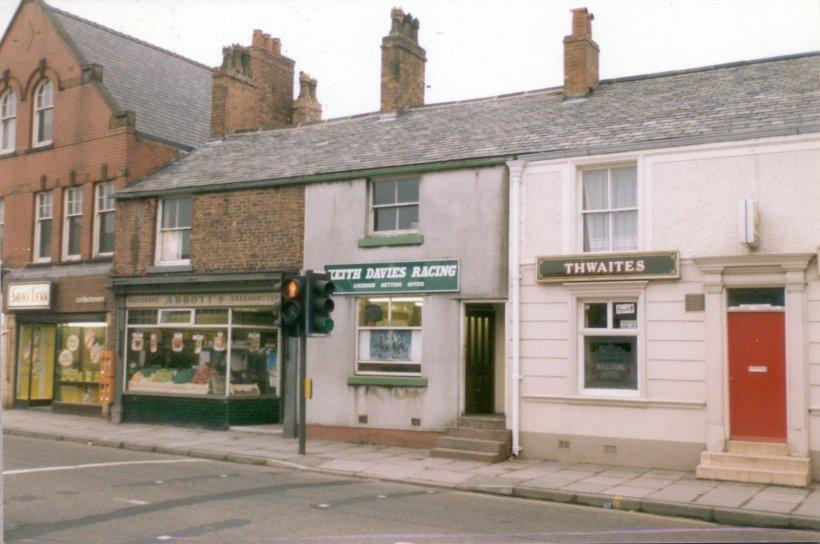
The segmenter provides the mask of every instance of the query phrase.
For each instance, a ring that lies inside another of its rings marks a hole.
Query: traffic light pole
[[[306,337],[303,333],[299,338],[298,373],[298,426],[299,448],[299,454],[303,456],[306,452],[306,394],[305,390],[306,372]]]

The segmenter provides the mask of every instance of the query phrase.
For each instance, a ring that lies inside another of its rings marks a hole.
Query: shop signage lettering
[[[75,303],[81,304],[98,303],[105,303],[105,296],[82,296],[75,298]]]
[[[50,309],[52,298],[52,284],[48,282],[40,283],[12,283],[8,285],[7,300],[7,309]]]
[[[443,260],[439,261],[406,262],[338,265],[328,265],[324,268],[330,275],[338,294],[351,293],[426,292],[452,292],[459,291],[459,260]]]
[[[550,257],[538,257],[537,262],[537,281],[542,282],[561,282],[641,279],[670,279],[679,278],[679,252],[651,252],[653,253],[596,254]]]
[[[180,294],[158,295],[138,295],[126,297],[126,308],[186,308],[209,307],[256,306],[278,306],[280,301],[279,293],[230,293],[226,294]]]

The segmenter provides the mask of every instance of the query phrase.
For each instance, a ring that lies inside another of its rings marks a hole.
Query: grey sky
[[[326,119],[379,109],[380,41],[388,30],[390,7],[400,6],[420,19],[420,42],[427,52],[427,103],[465,99],[562,85],[562,37],[570,32],[570,9],[585,6],[594,13],[593,36],[601,48],[601,78],[633,75],[809,51],[820,49],[820,2],[812,0],[406,0],[50,0],[50,4],[214,67],[221,63],[221,47],[233,43],[249,44],[254,27],[281,38],[285,54],[296,61],[296,71],[304,70],[319,80],[318,93]],[[18,4],[18,0],[0,0],[0,24],[4,30]]]

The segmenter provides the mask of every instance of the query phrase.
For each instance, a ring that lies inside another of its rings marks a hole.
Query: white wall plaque
[[[49,282],[41,282],[39,283],[11,283],[8,287],[6,305],[8,309],[50,309],[52,302],[52,284]]]

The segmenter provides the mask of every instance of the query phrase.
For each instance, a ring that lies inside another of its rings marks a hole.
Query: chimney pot
[[[299,125],[321,121],[322,108],[316,96],[316,91],[317,81],[304,72],[300,72],[299,77],[300,90],[298,98],[294,101],[293,122],[294,125]]]

